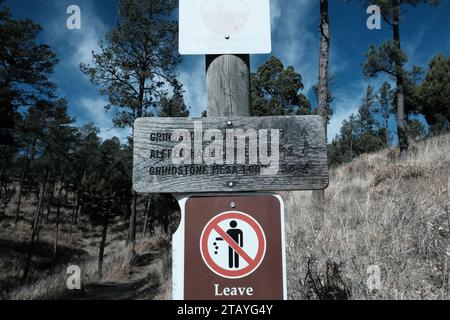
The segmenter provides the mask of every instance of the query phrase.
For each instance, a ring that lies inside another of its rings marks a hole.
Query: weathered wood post
[[[206,55],[206,80],[207,102],[207,117],[240,116],[251,116],[250,81],[250,55]]]

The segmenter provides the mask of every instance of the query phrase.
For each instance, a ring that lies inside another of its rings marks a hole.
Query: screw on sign
[[[266,240],[263,229],[255,219],[245,213],[237,212],[226,212],[219,215],[210,220],[203,230],[200,240],[200,248],[203,260],[210,270],[222,277],[230,279],[236,279],[246,277],[256,270],[264,259],[266,248]]]

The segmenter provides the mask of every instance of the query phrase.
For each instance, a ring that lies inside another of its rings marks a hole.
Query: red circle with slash
[[[265,255],[266,247],[266,241],[263,229],[255,219],[247,214],[240,212],[234,211],[219,214],[207,223],[202,233],[200,240],[200,250],[205,263],[213,272],[222,277],[234,279],[246,277],[255,271],[261,263]],[[248,265],[244,269],[234,270],[226,269],[218,265],[211,256],[211,255],[208,249],[208,239],[212,231],[214,231],[220,235],[227,245],[231,247],[240,257],[246,261]],[[219,225],[220,222],[230,219],[237,220],[246,222],[252,228],[256,235],[258,248],[256,254],[253,258],[230,237]]]

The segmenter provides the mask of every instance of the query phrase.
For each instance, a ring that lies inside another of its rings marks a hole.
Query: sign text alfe
[[[137,120],[135,126],[135,153],[134,188],[139,192],[168,192],[172,193],[197,192],[261,191],[322,189],[328,185],[328,171],[322,119],[318,116],[288,116],[286,117],[240,117],[189,119],[183,118],[142,118]]]

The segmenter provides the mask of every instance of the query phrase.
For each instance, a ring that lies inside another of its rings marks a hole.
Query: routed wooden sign
[[[208,196],[196,196],[179,199],[182,215],[180,226],[173,238],[173,291],[174,299],[195,300],[237,300],[286,299],[285,249],[284,244],[284,213],[283,202],[279,196],[268,194],[255,195],[237,194],[238,195]]]
[[[328,187],[328,171],[326,142],[323,122],[320,116],[286,116],[284,117],[256,117],[204,118],[193,119],[183,118],[140,118],[135,121],[133,184],[135,191],[142,193],[180,193],[231,192],[293,190],[319,190]]]

